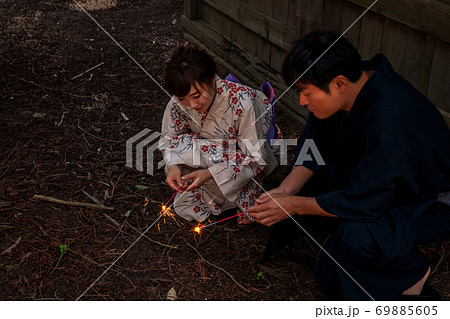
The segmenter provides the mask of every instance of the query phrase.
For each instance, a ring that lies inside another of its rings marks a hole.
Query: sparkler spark
[[[241,212],[241,213],[234,215],[218,221],[211,223],[206,225],[200,226],[195,227],[194,230],[195,232],[200,233],[201,229],[206,228],[208,227],[224,221],[229,219],[248,213],[246,212]]]
[[[213,197],[209,203],[208,201],[209,206],[217,196],[217,195]]]

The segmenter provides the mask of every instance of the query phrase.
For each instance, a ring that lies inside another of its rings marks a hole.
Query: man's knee
[[[371,234],[367,227],[364,223],[352,222],[343,222],[336,230],[332,236],[330,243],[339,259],[348,261],[352,263],[366,263],[376,258],[377,254],[377,247]]]

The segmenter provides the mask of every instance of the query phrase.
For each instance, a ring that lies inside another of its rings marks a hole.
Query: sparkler
[[[247,210],[246,212],[242,212],[240,213],[226,218],[209,224],[202,226],[198,226],[194,228],[194,231],[198,233],[200,233],[203,228],[207,228],[208,227],[224,221],[230,219],[247,213]]]

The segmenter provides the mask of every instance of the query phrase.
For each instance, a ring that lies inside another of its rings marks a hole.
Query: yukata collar
[[[382,54],[378,54],[368,61],[363,61],[363,70],[374,70],[373,74],[367,81],[362,88],[358,94],[350,111],[349,116],[354,113],[358,113],[373,103],[370,103],[373,92],[378,90],[385,85],[387,85],[389,81],[395,73],[390,63],[386,57]]]

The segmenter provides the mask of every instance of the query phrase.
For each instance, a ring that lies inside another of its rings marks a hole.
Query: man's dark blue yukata
[[[340,218],[308,216],[297,217],[298,222],[314,236],[321,231],[333,230],[333,235],[326,241],[325,250],[346,270],[347,274],[323,252],[316,269],[320,289],[331,299],[360,300],[392,300],[422,279],[429,267],[428,260],[417,250],[417,245],[444,240],[450,238],[450,206],[438,200],[438,194],[450,192],[450,130],[435,106],[410,84],[394,71],[385,56],[377,55],[370,61],[364,63],[364,70],[375,70],[358,95],[349,114],[341,111],[327,119],[321,120],[310,114],[297,146],[295,165],[302,165],[317,172],[313,178],[298,195],[315,196],[320,208]],[[293,234],[303,232],[288,218],[272,227],[266,250],[266,257],[280,246],[290,241]],[[326,165],[321,166],[314,160],[300,163],[299,153],[305,139],[313,139]]]

